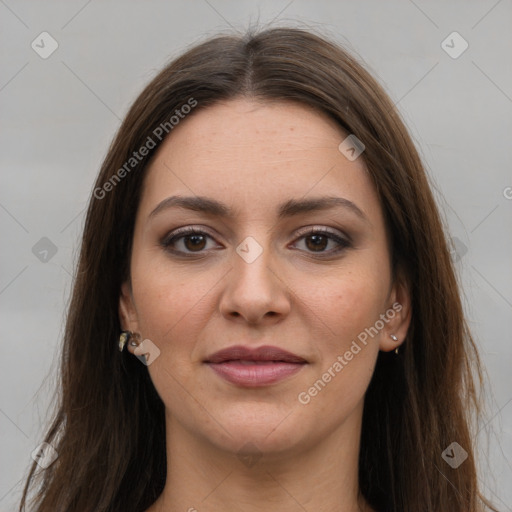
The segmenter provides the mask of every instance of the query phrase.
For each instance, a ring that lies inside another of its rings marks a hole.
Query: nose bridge
[[[258,234],[244,238],[241,243],[236,246],[233,256],[233,270],[230,274],[221,304],[222,313],[231,316],[241,316],[250,322],[256,322],[266,316],[284,315],[289,309],[289,303],[284,283],[278,276],[278,270],[275,266],[277,261],[272,252],[272,242],[262,229]]]
[[[255,297],[257,293],[262,299],[265,294],[270,292],[273,287],[273,283],[274,273],[271,269],[271,265],[274,260],[271,247],[271,242],[260,233],[254,236],[247,236],[235,249],[233,265],[236,284],[249,287],[241,291],[250,293]]]

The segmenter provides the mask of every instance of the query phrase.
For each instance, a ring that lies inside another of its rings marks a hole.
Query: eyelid
[[[351,242],[352,240],[348,234],[336,229],[325,226],[311,225],[299,229],[295,234],[295,238],[316,232],[324,233],[325,232],[344,238]],[[206,234],[213,238],[216,238],[209,231],[207,227],[191,225],[178,228],[176,229],[166,235],[163,240],[168,240],[179,235],[196,234]]]
[[[348,242],[352,242],[351,237],[347,234],[339,230],[325,226],[321,226],[317,225],[315,226],[307,226],[298,230],[296,233],[296,237],[304,236],[305,235],[318,232],[319,233],[328,233],[340,238],[344,239]]]

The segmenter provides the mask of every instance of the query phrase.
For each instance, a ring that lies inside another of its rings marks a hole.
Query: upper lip
[[[235,360],[254,361],[279,361],[291,363],[304,363],[308,362],[304,358],[280,348],[266,345],[255,348],[251,348],[241,345],[236,345],[218,351],[208,357],[205,362],[214,363],[218,363]]]

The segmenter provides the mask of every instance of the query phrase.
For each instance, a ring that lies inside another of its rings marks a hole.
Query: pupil
[[[204,244],[204,236],[202,235],[188,235],[186,243],[187,249],[195,249],[193,248],[200,249],[204,247],[200,244]]]
[[[319,248],[321,249],[325,249],[326,237],[323,235],[310,235],[309,240],[313,241],[313,248],[314,250]]]

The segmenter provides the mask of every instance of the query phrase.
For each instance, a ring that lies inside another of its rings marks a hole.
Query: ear
[[[403,343],[406,337],[409,327],[412,315],[411,301],[409,284],[401,273],[396,277],[390,293],[386,312],[385,314],[388,320],[382,333],[379,346],[380,350],[387,352],[395,349]],[[394,341],[391,337],[393,334],[398,340]]]
[[[134,302],[130,283],[127,281],[122,284],[119,302],[119,317],[122,330],[127,330],[135,333],[139,333],[139,328],[138,317]],[[129,342],[127,345],[127,350],[134,355],[135,346],[134,348]]]
[[[138,317],[134,302],[130,283],[127,281],[122,284],[119,302],[119,317],[122,330],[128,330],[134,332],[139,332]]]

